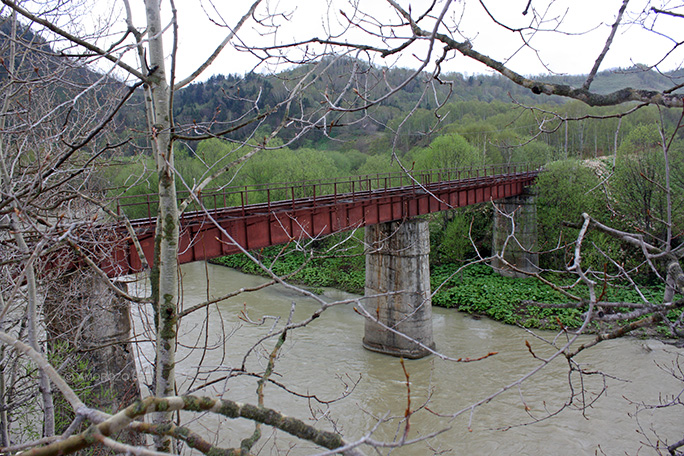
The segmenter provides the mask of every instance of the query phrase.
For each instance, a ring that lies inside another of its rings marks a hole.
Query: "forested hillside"
[[[362,69],[365,96],[378,98],[399,86],[414,70],[399,68],[369,67],[366,63],[349,58],[341,59],[329,58],[315,64],[304,65],[276,74],[216,74],[205,81],[192,84],[178,91],[174,98],[175,124],[190,138],[201,132],[221,132],[228,125],[253,113],[266,112],[283,101],[302,75],[310,72],[321,75],[301,91],[296,108],[287,114],[288,127],[280,131],[279,138],[291,148],[306,147],[327,150],[353,150],[372,155],[384,153],[394,148],[404,153],[416,146],[425,146],[442,133],[460,133],[472,144],[486,151],[494,161],[510,161],[516,145],[528,142],[533,137],[570,156],[579,153],[599,156],[614,146],[614,133],[617,122],[588,119],[569,123],[559,128],[559,122],[548,119],[540,137],[539,116],[523,110],[521,106],[533,106],[558,113],[561,117],[603,116],[618,112],[618,108],[590,109],[580,103],[553,96],[537,95],[499,75],[448,73],[434,79],[427,73],[421,74],[371,110],[341,113],[332,111],[326,116],[327,124],[307,125],[307,120],[327,109],[321,102],[330,93],[338,93],[349,81],[349,73]],[[101,75],[88,68],[85,59],[80,62],[52,50],[51,44],[28,29],[20,30],[23,39],[32,43],[34,52],[22,57],[36,60],[34,67],[48,73],[58,70],[63,81],[73,81],[54,94],[68,101],[69,86],[84,87],[104,77],[105,85],[98,95],[104,98],[121,89],[122,83],[111,77]],[[596,92],[607,93],[626,87],[653,90],[662,90],[684,81],[682,72],[663,74],[636,64],[633,68],[608,70],[598,73],[593,83]],[[130,156],[145,146],[146,139],[139,134],[139,126],[145,122],[143,92],[139,89],[120,111],[112,128],[112,142],[133,139],[125,148]],[[257,139],[275,128],[286,114],[281,109],[274,115],[264,116],[264,120],[227,132],[224,137],[234,140]],[[584,77],[580,75],[558,75],[545,79],[575,87],[583,85]],[[357,100],[334,100],[341,107],[350,106]],[[0,30],[0,45],[9,34],[9,30]],[[0,78],[5,78],[7,65],[0,65]],[[184,143],[194,150],[198,144],[190,139]],[[303,126],[309,130],[297,138]],[[629,121],[638,124],[644,120]]]
[[[542,106],[555,111],[568,100],[554,96],[536,95],[497,74],[464,76],[458,73],[451,73],[434,80],[427,74],[421,74],[370,112],[341,113],[331,112],[327,125],[318,125],[291,145],[333,149],[351,148],[374,154],[391,147],[388,140],[396,135],[402,139],[395,144],[405,151],[416,145],[426,145],[446,124],[459,124],[468,131],[487,135],[488,125],[472,125],[513,110],[519,105]],[[316,69],[311,66],[267,76],[254,73],[243,75],[215,75],[204,82],[193,84],[181,90],[174,99],[176,122],[181,125],[199,125],[218,131],[229,122],[238,119],[251,111],[264,111],[284,100],[293,84],[302,74]],[[317,79],[302,92],[300,119],[291,115],[293,124],[280,135],[284,142],[291,140],[308,117],[324,108],[320,105],[327,93],[336,93],[348,83],[348,75],[358,66],[364,67],[365,87],[374,98],[378,98],[399,85],[413,70],[393,68],[372,68],[352,58],[318,63],[325,68],[325,78]],[[629,69],[615,69],[599,73],[594,82],[597,92],[608,93],[626,86],[659,91],[683,79],[681,74],[663,74],[636,66]],[[569,132],[569,139],[576,149],[586,149],[592,141],[595,150],[605,149],[610,141],[582,123],[574,132]],[[583,76],[554,76],[554,81],[578,87],[584,82]],[[266,123],[258,125],[264,132],[274,128],[283,117],[270,116]],[[567,110],[567,115],[573,117],[590,113],[587,108],[577,105]],[[234,139],[245,139],[254,130],[242,129],[230,135]],[[519,122],[509,128],[513,131],[526,129]],[[591,112],[600,115],[618,111],[613,109]],[[533,135],[538,132],[537,125],[527,127]],[[426,81],[430,81],[430,92],[426,92]],[[339,105],[345,107],[345,100],[340,100]],[[348,100],[348,105],[357,100]]]

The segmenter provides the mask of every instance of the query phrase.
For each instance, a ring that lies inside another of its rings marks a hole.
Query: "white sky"
[[[555,0],[546,11],[549,1],[532,0],[531,6],[548,19],[541,27],[554,30],[528,36],[538,53],[523,47],[520,35],[493,25],[476,0],[454,0],[445,19],[448,25],[458,23],[462,36],[454,35],[457,40],[470,39],[475,50],[502,61],[510,57],[509,67],[523,74],[557,73],[580,74],[588,73],[604,45],[623,0]],[[278,18],[283,25],[277,35],[263,35],[263,29],[257,30],[253,21],[247,23],[238,36],[247,45],[264,45],[326,36],[325,30],[340,31],[345,25],[340,9],[350,16],[355,12],[351,2],[344,0],[292,0],[264,1],[257,13],[262,18],[266,11],[292,13],[289,21]],[[241,2],[225,0],[176,0],[179,16],[179,77],[186,75],[208,57],[229,30],[207,20],[208,15],[231,26],[248,10],[252,0]],[[624,25],[620,27],[614,44],[600,69],[631,66],[636,63],[651,65],[658,63],[674,45],[671,39],[682,40],[684,19],[660,17],[655,25],[668,37],[645,31],[639,24],[628,24],[651,5],[660,6],[663,1],[631,0]],[[490,11],[497,19],[512,27],[528,26],[533,14],[521,15],[528,0],[484,0]],[[227,48],[217,63],[199,79],[205,79],[214,74],[243,73],[252,69],[257,61],[248,54]],[[457,56],[443,65],[443,70],[468,74],[488,72],[481,64]],[[384,0],[357,0],[361,7],[376,17],[397,21]],[[416,68],[419,62],[412,54],[424,56],[425,48],[416,46],[398,60],[398,66]],[[679,67],[684,57],[684,53],[678,52],[660,65],[661,70],[670,70]],[[371,44],[373,39],[356,31],[348,31],[339,39]],[[400,1],[403,7],[411,7],[414,14],[422,12],[430,0],[418,0],[412,2]],[[376,64],[393,64],[397,58],[382,59],[375,57]],[[438,14],[444,5],[442,0],[433,13]],[[142,10],[136,12],[138,23],[142,23]],[[433,61],[442,49],[438,46]],[[555,18],[563,18],[559,26]],[[169,5],[163,1],[167,14]],[[684,7],[680,6],[679,13],[684,13]]]

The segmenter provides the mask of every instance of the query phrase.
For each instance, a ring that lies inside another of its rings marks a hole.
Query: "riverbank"
[[[486,264],[476,264],[460,270],[458,264],[444,264],[431,267],[431,286],[434,294],[432,300],[433,305],[457,310],[479,316],[485,316],[504,323],[537,329],[558,329],[562,326],[569,328],[578,327],[581,323],[581,311],[577,309],[550,309],[524,305],[525,301],[561,303],[566,301],[561,294],[535,279],[516,279],[499,276]],[[259,259],[276,274],[280,276],[290,275],[289,280],[309,288],[314,292],[320,292],[323,287],[332,287],[358,294],[363,294],[365,278],[365,260],[362,254],[335,256],[310,257],[300,251],[265,250],[259,253]],[[214,259],[212,263],[230,267],[250,274],[265,275],[263,271],[245,255],[233,255]]]
[[[474,264],[463,268],[458,263],[431,265],[431,286],[433,293],[432,303],[436,306],[451,308],[477,316],[485,316],[504,323],[532,329],[557,330],[563,328],[578,328],[582,323],[582,309],[552,309],[526,304],[530,302],[567,304],[568,298],[535,278],[510,278],[501,276],[485,264]],[[358,294],[363,294],[365,278],[365,257],[361,251],[349,250],[344,254],[312,256],[304,252],[280,247],[272,247],[255,253],[261,262],[279,276],[289,276],[288,280],[306,287],[316,293],[321,292],[323,287],[331,287]],[[245,255],[232,255],[212,260],[212,263],[230,267],[249,274],[266,275],[258,266]],[[630,288],[613,284],[604,290],[603,300],[617,302],[640,302],[640,297]],[[662,289],[651,287],[641,287],[644,297],[655,303],[662,294]],[[665,327],[648,333],[650,337],[669,337]],[[604,326],[589,329],[605,331],[611,329]],[[573,294],[582,292],[575,287]]]

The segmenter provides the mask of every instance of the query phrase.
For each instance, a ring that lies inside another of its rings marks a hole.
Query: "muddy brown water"
[[[444,431],[430,439],[399,449],[381,448],[381,454],[412,455],[443,454],[564,455],[593,454],[658,454],[648,446],[660,438],[672,443],[684,437],[684,407],[651,408],[681,393],[684,383],[666,372],[684,351],[654,340],[621,339],[600,344],[578,357],[581,367],[593,375],[569,374],[568,362],[561,356],[520,385],[479,406],[474,405],[540,366],[525,345],[527,340],[538,357],[549,357],[554,351],[540,339],[522,329],[485,319],[476,319],[451,309],[433,308],[434,336],[438,351],[452,358],[478,358],[492,352],[497,354],[481,361],[464,363],[444,361],[435,356],[405,362],[410,389],[399,359],[366,351],[360,346],[365,324],[352,303],[332,307],[306,327],[291,331],[278,355],[273,380],[291,391],[270,384],[265,388],[264,405],[323,429],[337,429],[350,442],[366,436],[380,420],[385,421],[371,433],[374,440],[391,443],[403,434],[403,418],[410,396],[410,439]],[[281,328],[294,305],[294,321],[299,321],[314,313],[320,304],[278,284],[252,293],[244,293],[186,317],[181,324],[177,374],[180,392],[222,397],[239,402],[256,403],[256,378],[248,376],[222,379],[244,361],[248,371],[262,373],[266,367],[266,358],[276,342],[272,339],[257,344],[275,326]],[[266,280],[216,265],[193,263],[182,266],[183,304],[184,309],[212,297],[261,284]],[[198,420],[191,425],[206,436],[214,434],[221,447],[235,447],[254,430],[249,421],[205,418],[202,425]],[[253,451],[257,454],[319,454],[324,450],[264,427],[263,436]],[[327,288],[323,296],[326,301],[352,299],[356,296]],[[153,356],[151,346],[142,344],[139,356],[144,372]],[[136,331],[144,337],[142,312],[136,312]],[[552,341],[558,334],[544,331],[537,336]],[[261,326],[246,322],[245,314],[253,321],[264,319]],[[198,416],[186,414],[183,419],[194,420]],[[257,343],[255,348],[245,360],[245,353]],[[592,404],[582,410],[581,404]]]

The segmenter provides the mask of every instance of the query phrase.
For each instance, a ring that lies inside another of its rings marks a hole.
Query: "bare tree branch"
[[[618,28],[621,22],[624,13],[630,0],[624,0],[622,5],[618,13],[615,23],[613,24],[611,32],[600,55],[596,60],[593,67],[588,76],[582,88],[588,91],[608,51],[611,46]]]

